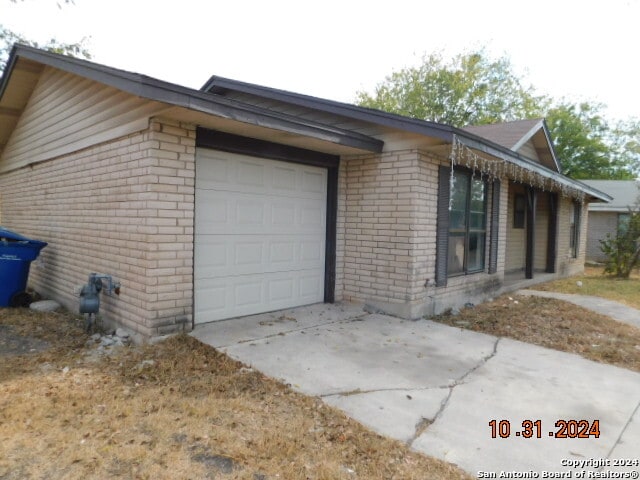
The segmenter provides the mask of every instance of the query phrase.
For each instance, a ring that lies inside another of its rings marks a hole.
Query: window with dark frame
[[[514,197],[513,223],[513,229],[525,229],[526,211],[526,199],[524,194],[516,193]]]
[[[484,271],[485,259],[487,203],[487,183],[479,177],[474,176],[472,171],[467,169],[455,169],[451,183],[449,219],[448,252],[447,272],[448,276],[455,276]]]

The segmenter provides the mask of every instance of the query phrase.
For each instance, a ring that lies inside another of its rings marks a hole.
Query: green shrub
[[[607,257],[605,268],[605,273],[609,273],[621,278],[629,278],[634,267],[639,266],[640,262],[640,211],[633,211],[631,209],[628,222],[624,227],[619,229],[616,235],[607,234],[605,239],[600,241],[600,247],[602,251]]]

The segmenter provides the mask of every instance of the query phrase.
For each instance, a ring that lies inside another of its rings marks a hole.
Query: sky
[[[0,23],[33,40],[45,42],[51,38],[73,43],[85,37],[93,61],[199,89],[212,74],[353,104],[358,90],[372,91],[391,72],[420,63],[423,55],[441,51],[445,58],[484,47],[492,57],[509,56],[516,72],[540,92],[561,99],[598,101],[608,105],[607,116],[613,119],[640,117],[640,58],[640,0],[439,0],[375,0],[261,0],[76,0],[69,6],[62,0],[0,0]]]

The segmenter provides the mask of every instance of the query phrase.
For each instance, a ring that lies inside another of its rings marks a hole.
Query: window
[[[628,213],[620,213],[622,214],[618,214],[617,231],[618,236],[619,235],[623,235],[627,232],[630,220],[630,214]]]
[[[525,227],[526,211],[526,202],[524,194],[515,194],[514,199],[513,224],[513,229],[522,229]]]
[[[572,202],[572,212],[570,218],[570,249],[572,258],[577,258],[579,251],[579,242],[580,220],[581,205],[576,202]]]
[[[453,276],[483,271],[485,264],[485,255],[487,196],[486,182],[479,178],[475,178],[470,170],[456,169],[453,173],[453,180],[451,184],[450,199],[447,272],[448,276]]]

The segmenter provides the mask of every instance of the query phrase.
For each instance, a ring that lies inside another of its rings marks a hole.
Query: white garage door
[[[327,169],[199,148],[196,152],[195,239],[194,267],[195,321],[201,323],[320,302],[324,301]]]

